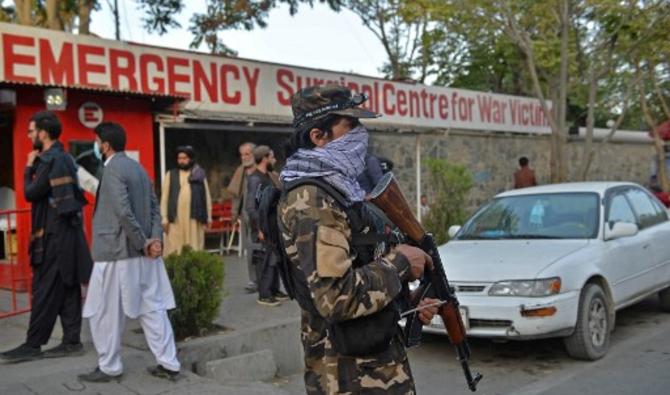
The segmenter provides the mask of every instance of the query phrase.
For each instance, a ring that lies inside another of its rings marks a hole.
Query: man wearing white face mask
[[[177,359],[173,333],[166,311],[175,308],[175,301],[169,279],[161,257],[163,250],[160,210],[151,182],[146,172],[138,162],[129,158],[125,153],[126,131],[117,123],[105,122],[96,127],[97,141],[103,152],[104,170],[93,219],[93,241],[92,254],[95,262],[83,314],[89,321],[93,343],[98,353],[98,366],[91,373],[79,375],[79,380],[89,382],[105,382],[119,380],[123,372],[123,363],[120,355],[122,334],[126,317],[139,319],[149,347],[156,358],[157,365],[148,369],[151,375],[173,380],[179,376],[180,364]]]

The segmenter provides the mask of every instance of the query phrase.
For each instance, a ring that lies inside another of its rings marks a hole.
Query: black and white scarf
[[[300,149],[289,157],[281,173],[280,177],[283,184],[305,177],[321,178],[342,193],[350,203],[364,200],[365,192],[358,183],[357,178],[365,169],[365,161],[368,145],[368,134],[366,128],[360,125],[343,136],[326,144],[322,148]]]

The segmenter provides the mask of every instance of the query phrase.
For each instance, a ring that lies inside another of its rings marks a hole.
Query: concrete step
[[[262,326],[248,327],[241,330],[237,330],[210,336],[189,339],[178,343],[178,357],[183,366],[203,376],[207,375],[206,362],[219,359],[223,359],[267,349],[272,352],[279,376],[285,376],[302,372],[303,368],[303,354],[300,339],[300,325],[299,318],[290,318],[283,321],[273,320]]]
[[[241,354],[236,356],[214,360],[210,361],[206,363],[206,372],[205,376],[224,384],[234,381],[265,381],[273,379],[277,372],[277,368],[272,351],[268,349],[264,349],[256,352]]]

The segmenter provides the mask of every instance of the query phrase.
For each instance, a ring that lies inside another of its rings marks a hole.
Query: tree
[[[79,21],[78,30],[79,34],[86,35],[90,35],[90,30],[91,14],[93,10],[99,9],[99,3],[95,0],[78,0],[78,11]]]
[[[30,0],[14,0],[15,5],[16,19],[19,24],[24,25],[33,25],[33,2]]]
[[[15,22],[22,25],[43,27],[55,30],[60,30],[70,32],[74,31],[75,27],[78,27],[79,34],[90,34],[90,15],[92,11],[99,8],[98,0],[47,0],[43,1],[21,0],[14,0],[14,8],[5,7],[0,10],[0,19],[9,22]]]
[[[425,220],[426,228],[433,233],[437,244],[448,242],[448,230],[450,226],[463,224],[469,214],[465,211],[467,197],[473,185],[472,175],[464,165],[450,164],[444,159],[432,158],[425,161],[426,168],[428,168],[432,201],[428,215]]]
[[[220,35],[223,31],[238,29],[252,30],[256,27],[266,27],[266,20],[271,10],[283,4],[287,4],[291,15],[296,14],[301,4],[314,5],[315,0],[207,0],[206,13],[196,13],[191,17],[189,30],[193,35],[193,39],[190,45],[194,49],[198,48],[204,43],[211,52],[226,55],[234,55],[235,51],[224,44]],[[145,10],[144,26],[147,31],[165,34],[169,29],[181,27],[174,17],[183,10],[183,0],[139,0],[141,8]],[[318,0],[319,3],[324,3],[334,10],[340,10],[340,0]]]
[[[503,36],[517,48],[523,61],[528,78],[530,91],[539,100],[551,130],[551,148],[550,173],[552,182],[560,182],[567,179],[567,164],[565,152],[565,144],[567,136],[567,117],[569,78],[576,71],[575,50],[571,43],[575,36],[571,36],[570,26],[571,9],[569,0],[555,0],[544,2],[529,0],[454,0],[451,5],[470,15],[467,20],[466,32],[486,31],[488,37],[498,40]]]
[[[527,96],[532,95],[528,75],[525,71],[524,56],[517,45],[508,38],[501,29],[491,24],[481,26],[481,16],[476,13],[472,4],[464,4],[458,1],[446,1],[433,4],[431,14],[436,24],[435,29],[444,33],[434,45],[432,60],[435,64],[436,76],[435,84],[459,88],[465,88],[483,91]]]
[[[15,10],[13,6],[4,6],[0,5],[0,22],[11,22],[14,18],[15,20]]]
[[[569,125],[588,127],[582,160],[575,172],[578,179],[586,179],[598,149],[609,141],[628,115],[628,124],[634,124],[639,117],[631,119],[629,108],[633,107],[638,114],[642,111],[631,102],[635,82],[635,66],[630,60],[638,54],[656,54],[658,46],[668,46],[667,33],[661,26],[668,27],[668,2],[661,0],[650,0],[642,2],[610,0],[554,0],[543,2],[528,0],[454,0],[443,2],[436,7],[449,10],[438,21],[453,37],[436,56],[436,62],[441,65],[438,82],[460,87],[506,93],[536,96],[548,117],[551,132],[551,154],[550,173],[552,182],[566,181],[569,177],[565,147]],[[593,130],[596,125],[604,126],[612,117],[617,120],[601,145],[593,145]],[[652,32],[661,30],[666,33],[665,38]],[[657,60],[667,65],[666,55]],[[440,15],[434,9],[431,15]]]
[[[394,80],[416,80],[423,83],[427,76],[434,72],[432,58],[433,51],[445,37],[445,32],[435,28],[434,19],[431,15],[432,10],[437,9],[436,5],[443,2],[436,0],[417,0],[413,1],[399,0],[350,0],[344,2],[344,6],[359,16],[362,22],[375,36],[383,46],[388,58],[388,62],[381,66],[381,70],[387,78]]]

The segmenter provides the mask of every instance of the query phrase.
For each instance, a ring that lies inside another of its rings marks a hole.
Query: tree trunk
[[[582,175],[583,180],[586,180],[591,165],[595,157],[595,153],[601,149],[611,140],[623,121],[628,110],[630,97],[635,88],[637,78],[632,78],[628,86],[622,102],[622,110],[614,125],[610,129],[609,133],[600,143],[596,150],[594,147],[587,151],[584,160]],[[591,124],[590,122],[587,117],[587,124]],[[587,138],[589,134],[587,125]],[[597,85],[595,81],[592,82]],[[593,134],[591,130],[591,135]],[[589,100],[591,100],[590,96]]]
[[[657,158],[657,178],[660,186],[663,192],[670,192],[670,183],[667,176],[667,169],[665,161],[665,154],[664,143],[661,138],[652,115],[648,107],[648,106],[640,76],[639,63],[637,67],[638,83],[638,88],[640,96],[640,101],[642,112],[647,123],[651,129]]]
[[[59,12],[60,0],[47,0],[46,2],[47,24],[47,28],[55,30],[62,30],[62,24],[60,18]]]
[[[22,25],[33,26],[32,9],[32,0],[14,0],[17,16],[18,24]]]
[[[587,175],[594,156],[593,143],[593,139],[595,119],[595,111],[597,91],[596,75],[595,66],[591,65],[589,72],[589,82],[588,103],[586,141],[585,140],[583,163],[580,171],[579,178],[582,181],[586,181]]]
[[[528,36],[518,26],[515,14],[511,10],[508,2],[502,2],[502,6],[505,17],[507,20],[507,33],[525,55],[526,66],[530,75],[535,96],[539,101],[551,129],[550,143],[551,147],[551,156],[549,162],[549,170],[552,183],[561,182],[561,173],[562,163],[565,159],[561,153],[561,131],[558,119],[561,112],[558,108],[560,105],[559,100],[552,100],[553,104],[551,110],[545,98],[535,62],[535,54],[533,50],[533,43]],[[565,126],[565,118],[562,123],[563,127]],[[563,87],[567,90],[567,84]],[[552,88],[550,91],[555,92]]]
[[[652,61],[648,61],[648,73],[654,89],[654,91],[660,103],[667,120],[670,120],[670,109],[665,99],[659,86],[656,78],[655,69],[655,63]]]
[[[90,16],[93,4],[93,0],[79,0],[79,34],[86,35],[90,35]]]
[[[565,182],[568,177],[568,172],[566,152],[566,134],[567,130],[566,126],[568,79],[568,64],[569,56],[568,47],[570,22],[569,17],[570,12],[568,0],[563,0],[561,7],[561,60],[559,80],[559,103],[557,103],[558,113],[557,111],[558,119],[558,140],[557,155],[559,169],[558,178],[559,182]]]

